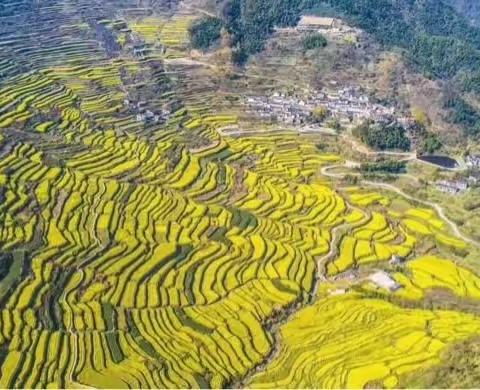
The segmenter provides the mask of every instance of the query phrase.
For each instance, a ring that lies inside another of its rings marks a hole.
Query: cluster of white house
[[[478,175],[474,173],[467,178],[458,180],[441,180],[436,182],[436,188],[440,191],[447,193],[454,194],[465,192],[470,186],[478,185],[480,179],[474,175]],[[465,158],[465,163],[467,167],[473,170],[480,170],[480,156],[470,155]]]
[[[306,122],[315,108],[322,107],[328,110],[328,114],[338,119],[347,123],[357,122],[363,120],[370,119],[376,121],[385,121],[393,119],[396,109],[371,102],[368,96],[362,93],[361,89],[357,87],[348,87],[339,90],[333,93],[319,92],[303,97],[294,96],[280,92],[276,92],[269,96],[255,96],[247,97],[245,102],[248,108],[248,113],[265,119],[275,120],[289,124],[298,124]]]
[[[136,114],[136,118],[137,122],[150,123],[165,123],[168,119],[171,113],[167,108],[163,108],[160,112],[155,111],[155,112],[147,108],[147,102],[143,101],[133,102],[125,98],[124,102],[124,106],[132,111]]]
[[[441,180],[436,182],[436,187],[439,191],[447,193],[454,194],[460,193],[465,191],[469,188],[468,182],[462,180],[452,181],[445,180]]]
[[[472,168],[480,168],[480,156],[476,155],[470,155],[465,158],[466,163],[467,167]]]
[[[436,187],[439,191],[452,194],[456,194],[465,192],[469,187],[478,183],[478,178],[471,176],[466,179],[458,180],[441,180],[436,182]]]
[[[379,287],[388,290],[392,292],[394,292],[398,290],[403,287],[402,285],[398,283],[395,279],[390,276],[387,272],[380,270],[376,272],[369,276],[369,280]]]

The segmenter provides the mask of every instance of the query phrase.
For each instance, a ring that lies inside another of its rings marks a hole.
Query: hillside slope
[[[294,26],[302,13],[313,13],[325,14],[326,9],[329,15],[343,18],[350,24],[361,28],[387,48],[399,50],[410,68],[433,80],[437,80],[447,85],[443,105],[451,123],[462,127],[466,136],[476,140],[480,134],[480,117],[476,100],[480,90],[480,29],[471,25],[466,17],[447,4],[436,0],[415,0],[411,1],[399,0],[263,0],[229,0],[221,4],[219,11],[231,36],[231,43],[234,50],[233,59],[240,64],[244,63],[250,55],[263,50],[267,37],[271,35],[275,27]]]
[[[480,25],[480,3],[475,0],[442,0],[447,4],[453,6],[458,12],[466,17],[472,24],[476,25]]]

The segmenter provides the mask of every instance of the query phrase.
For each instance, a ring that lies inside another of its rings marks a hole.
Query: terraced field
[[[443,310],[420,308],[431,289],[446,289],[459,298],[480,299],[480,282],[475,273],[449,260],[459,260],[454,251],[469,249],[432,210],[421,209],[410,203],[405,210],[389,212],[390,196],[357,187],[339,187],[320,174],[321,167],[340,161],[343,157],[321,151],[315,146],[319,136],[300,135],[295,131],[277,130],[264,135],[225,136],[223,129],[241,127],[241,107],[230,98],[239,93],[243,81],[221,82],[215,68],[181,60],[188,57],[188,25],[202,14],[172,2],[112,0],[9,0],[0,9],[0,241],[2,265],[0,299],[0,387],[168,387],[222,387],[244,383],[257,387],[360,387],[372,383],[394,388],[402,374],[436,364],[443,347],[479,332],[480,319],[460,309]],[[394,293],[370,284],[363,276],[375,268],[390,270],[388,262],[395,255],[409,259],[405,267],[392,270],[392,277],[405,287]],[[148,120],[141,116],[146,109],[162,116],[162,120]],[[452,254],[452,259],[437,258],[435,253]],[[424,241],[431,242],[428,255],[424,253]],[[361,273],[360,277],[347,278],[352,271]],[[341,297],[330,292],[346,288]],[[405,308],[402,301],[419,307]],[[19,34],[19,25],[30,26]]]
[[[411,309],[401,309],[394,305],[385,301],[370,299],[352,293],[339,297],[332,297],[319,300],[315,305],[300,312],[297,317],[282,329],[282,349],[279,357],[265,372],[254,376],[251,386],[256,388],[285,387],[362,388],[368,385],[385,388],[394,388],[398,386],[400,376],[420,368],[425,368],[439,362],[439,352],[443,350],[447,344],[479,333],[480,322],[473,315],[448,311],[431,311]]]

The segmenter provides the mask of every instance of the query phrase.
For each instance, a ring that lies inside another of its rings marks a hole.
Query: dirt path
[[[371,156],[385,156],[398,157],[405,161],[413,160],[417,159],[416,152],[405,152],[383,151],[373,151],[366,147],[365,145],[358,141],[352,136],[350,136],[346,133],[342,133],[341,137],[343,141],[344,141],[352,146],[353,150],[366,155]]]
[[[190,11],[195,13],[198,12],[206,16],[215,17],[216,19],[217,15],[213,13],[202,8],[200,8],[194,4],[190,4],[190,2],[188,1],[182,1],[180,4],[179,8],[181,9]]]
[[[310,294],[308,305],[312,305],[317,296],[318,290],[321,282],[328,280],[325,271],[325,266],[337,253],[339,243],[337,242],[342,236],[338,234],[341,229],[345,227],[345,222],[334,227],[331,232],[330,248],[327,253],[316,260],[316,272],[314,280],[314,285]]]

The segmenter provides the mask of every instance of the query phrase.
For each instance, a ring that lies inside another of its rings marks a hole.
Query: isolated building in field
[[[382,271],[378,271],[369,276],[370,282],[371,281],[376,285],[379,287],[386,289],[392,292],[396,291],[402,287],[402,286],[393,279],[387,272]]]
[[[136,57],[143,58],[147,56],[149,50],[144,42],[135,42],[133,46],[133,53]]]

